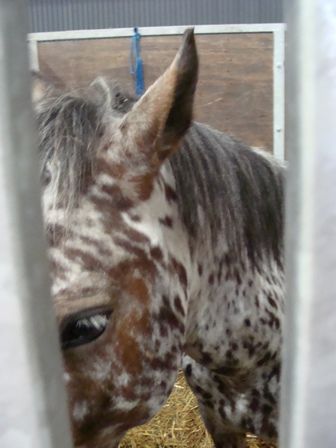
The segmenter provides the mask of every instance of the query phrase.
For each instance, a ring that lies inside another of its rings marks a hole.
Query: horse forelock
[[[70,210],[76,205],[81,194],[85,191],[95,171],[96,155],[106,128],[106,122],[122,116],[126,112],[131,109],[135,99],[122,91],[115,82],[108,83],[102,78],[97,78],[88,88],[75,90],[64,93],[54,93],[47,95],[38,102],[35,109],[38,130],[41,184],[45,187],[50,186],[53,205],[56,209],[60,204],[64,210]]]

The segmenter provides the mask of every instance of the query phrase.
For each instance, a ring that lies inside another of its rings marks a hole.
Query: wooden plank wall
[[[273,33],[243,33],[236,34],[198,35],[197,41],[200,58],[200,75],[196,100],[195,119],[209,124],[253,146],[259,146],[272,151],[273,139]],[[72,40],[66,41],[42,42],[38,43],[38,51],[40,70],[51,76],[57,76],[67,87],[83,87],[93,80],[98,74],[119,80],[129,91],[133,92],[133,85],[130,74],[130,38],[112,38],[107,39]],[[142,53],[145,70],[145,81],[147,87],[160,75],[173,59],[181,41],[181,36],[142,37]]]

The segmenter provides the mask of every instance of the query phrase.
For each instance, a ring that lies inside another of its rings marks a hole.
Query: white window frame
[[[281,160],[285,160],[284,131],[284,60],[285,38],[285,25],[277,23],[275,24],[245,24],[211,25],[198,25],[194,26],[195,34],[213,34],[258,33],[273,33],[273,145],[273,153],[275,157]],[[32,68],[38,71],[38,42],[71,40],[90,39],[99,39],[129,37],[133,36],[133,28],[121,28],[117,29],[104,29],[63,31],[53,32],[33,33],[29,35],[29,40]],[[148,27],[139,28],[140,35],[147,36],[182,35],[188,25],[184,26]]]

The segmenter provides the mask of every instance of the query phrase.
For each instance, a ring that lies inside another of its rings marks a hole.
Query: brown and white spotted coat
[[[159,410],[171,392],[178,371],[183,364],[188,382],[198,398],[202,415],[217,447],[231,448],[244,446],[243,432],[250,431],[271,439],[276,438],[279,386],[281,331],[283,311],[283,278],[281,240],[281,231],[274,231],[272,226],[281,227],[269,204],[273,186],[278,192],[283,170],[274,163],[205,126],[195,123],[187,133],[192,117],[193,97],[197,80],[197,55],[192,31],[187,31],[178,54],[170,67],[137,103],[120,113],[111,104],[111,88],[102,81],[91,87],[96,99],[83,100],[77,95],[66,95],[44,89],[40,79],[36,80],[38,94],[35,98],[39,126],[42,163],[43,205],[52,276],[52,294],[59,324],[75,447],[90,448],[115,448],[127,430],[148,420]],[[265,204],[255,212],[252,193],[245,192],[255,163],[270,181],[257,180],[256,210],[265,193]],[[220,171],[216,160],[206,160],[206,151],[220,151],[233,167],[226,178]],[[199,181],[192,195],[193,177],[198,170],[190,164],[194,146],[200,155]],[[217,184],[205,191],[207,179],[202,180],[213,164]],[[241,198],[242,212],[235,208],[239,201],[231,200],[231,206],[225,209],[225,195]],[[238,191],[231,190],[236,173],[242,171]],[[271,238],[263,245],[262,231],[268,232]],[[258,225],[260,212],[266,216]]]

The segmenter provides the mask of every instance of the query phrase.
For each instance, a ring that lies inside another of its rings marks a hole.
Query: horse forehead
[[[160,180],[156,183],[150,198],[126,211],[111,206],[111,196],[114,192],[102,192],[99,187],[94,201],[90,198],[84,196],[79,205],[69,214],[67,210],[61,207],[53,207],[52,201],[48,202],[47,198],[44,211],[45,215],[46,230],[52,269],[52,288],[54,296],[64,291],[79,295],[97,285],[95,274],[100,271],[108,280],[117,282],[121,286],[128,270],[137,276],[154,279],[155,274],[153,266],[160,263],[160,270],[162,274],[165,248],[164,232],[172,232],[176,221],[171,216],[171,206],[172,202],[169,194],[173,188],[173,181],[167,176],[161,176]],[[53,193],[49,191],[47,195]]]
[[[128,277],[127,288],[135,287],[134,292],[140,296],[144,293],[138,279],[145,281],[149,278],[153,279],[155,275],[155,263],[161,262],[163,257],[159,234],[151,223],[141,219],[138,215],[130,213],[126,214],[120,213],[115,220],[109,220],[102,216],[100,212],[92,211],[90,207],[86,210],[79,210],[71,223],[67,225],[63,209],[51,210],[46,227],[49,257],[51,261],[52,277],[52,288],[54,296],[64,291],[81,296],[94,289],[101,291],[106,290],[111,282],[116,283],[120,289]]]

